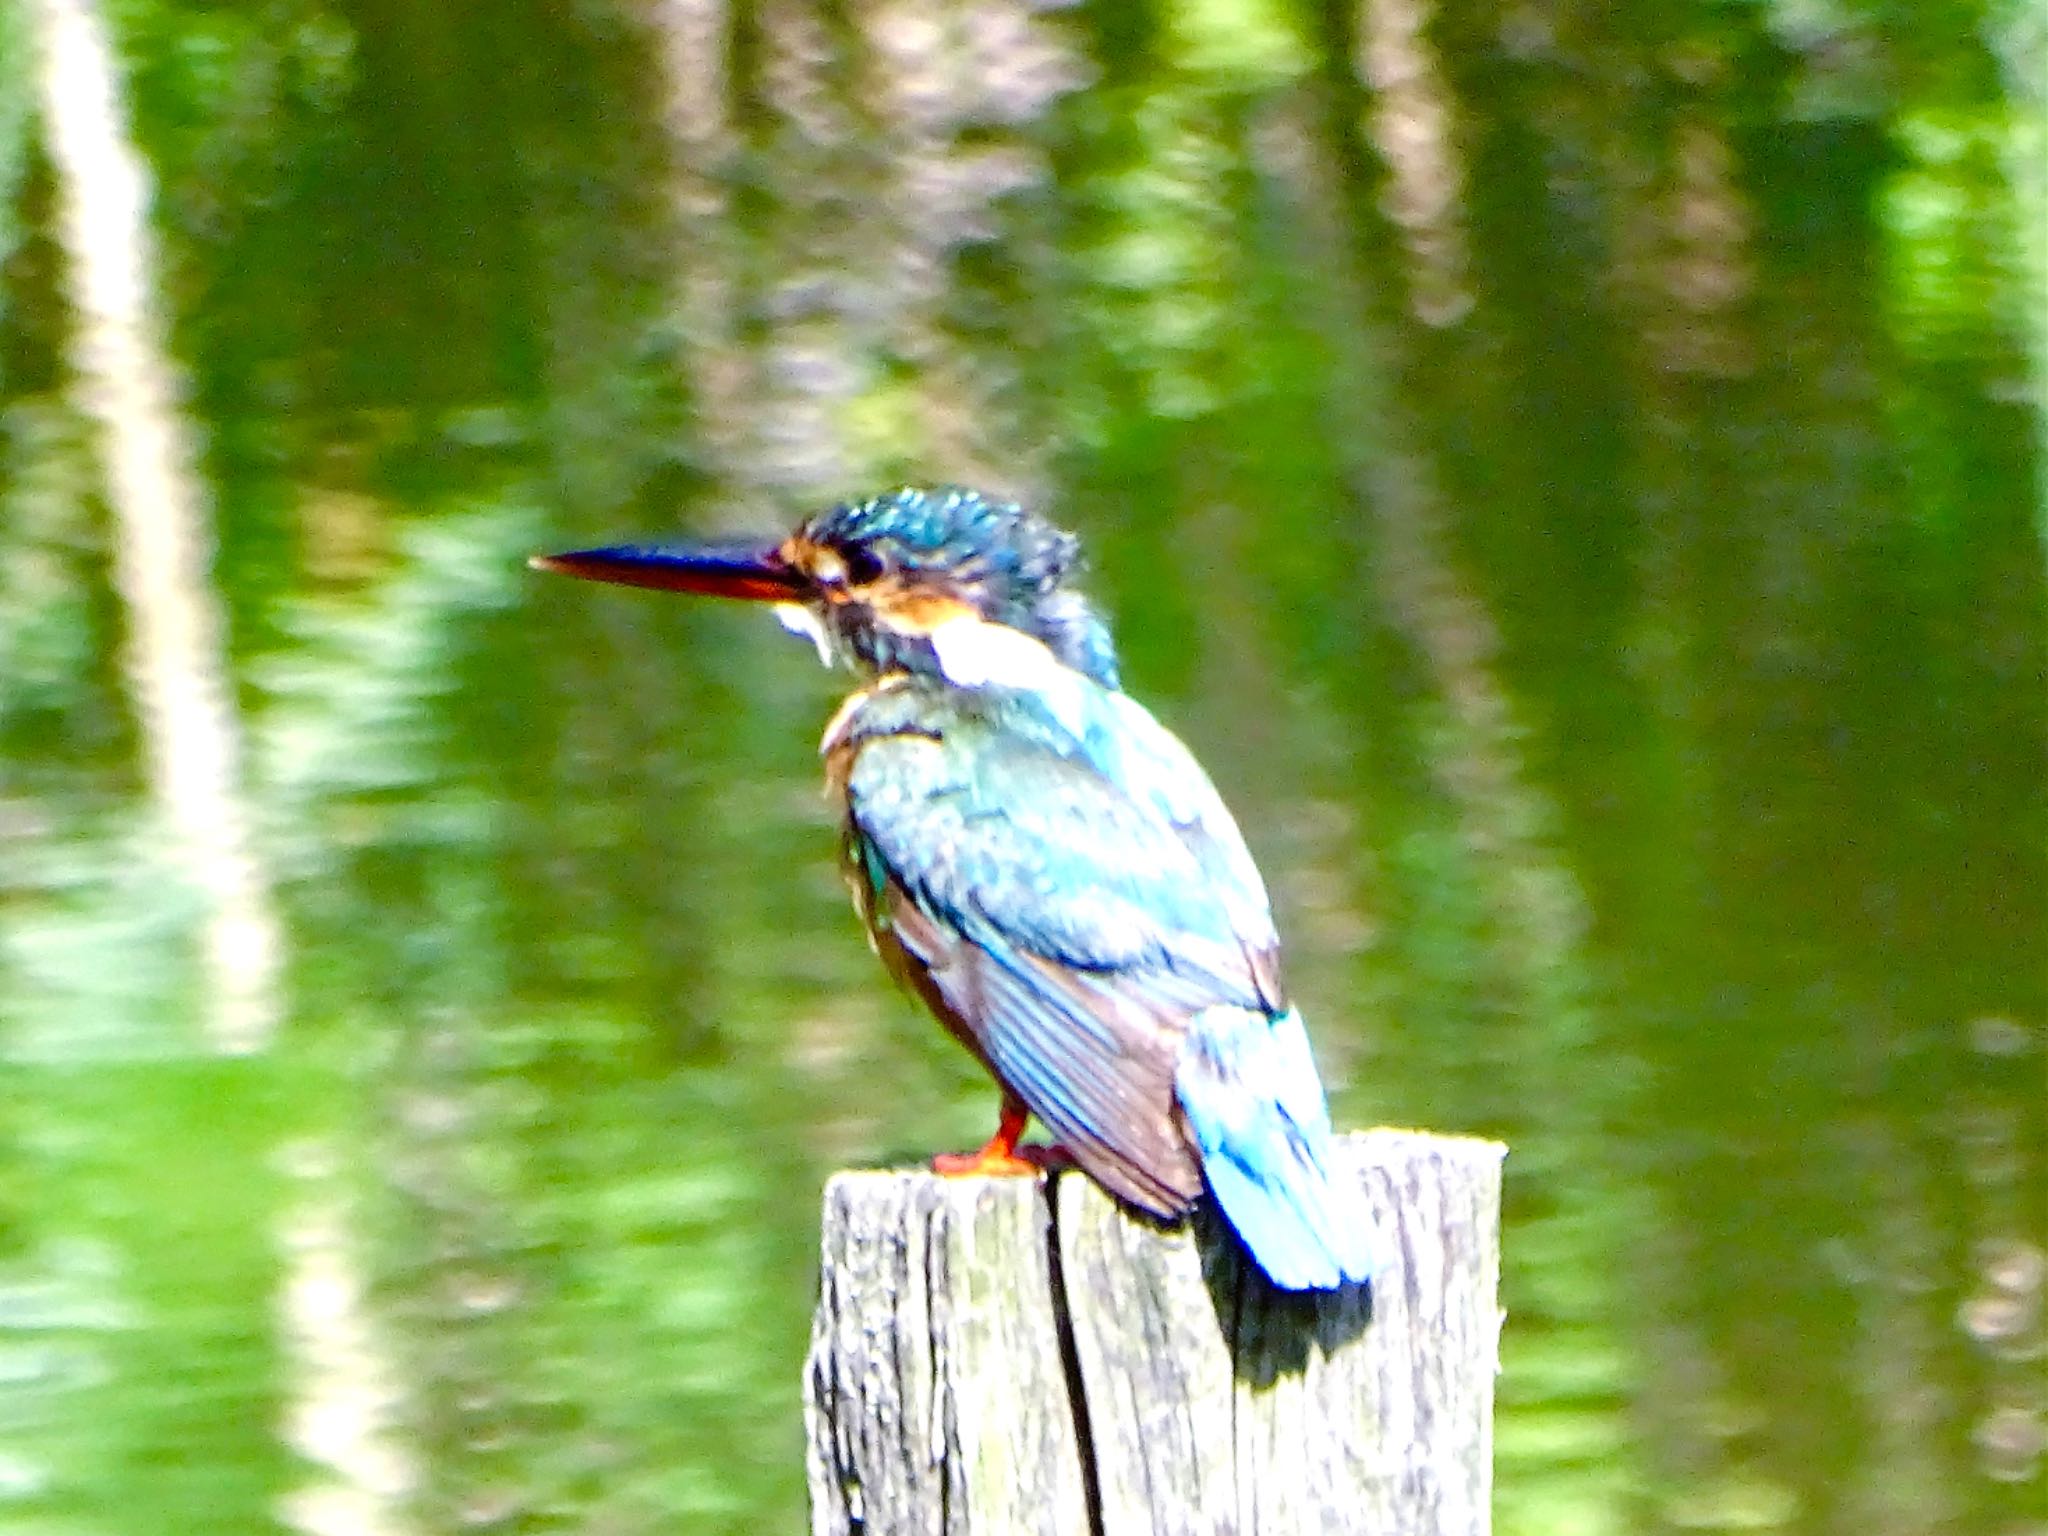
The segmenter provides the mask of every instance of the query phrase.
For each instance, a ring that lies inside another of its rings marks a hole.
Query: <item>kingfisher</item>
[[[1112,1194],[1159,1219],[1178,1220],[1209,1194],[1261,1271],[1283,1290],[1330,1290],[1371,1281],[1377,1248],[1358,1190],[1338,1171],[1326,1101],[1301,1018],[1282,985],[1279,943],[1262,879],[1229,811],[1190,751],[1122,688],[1110,626],[1077,585],[1078,539],[1023,506],[962,488],[900,489],[819,511],[784,539],[629,543],[536,557],[535,568],[603,582],[761,602],[860,680],[823,731],[824,777],[842,818],[842,857],[859,913],[878,955],[992,1075],[1002,1094],[997,1130],[980,1151],[933,1159],[945,1175],[1026,1174],[1068,1157]],[[1021,1145],[1032,1115],[1053,1133],[1053,1149]]]

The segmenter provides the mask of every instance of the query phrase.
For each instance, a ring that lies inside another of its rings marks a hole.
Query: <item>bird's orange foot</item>
[[[1025,1177],[1074,1165],[1072,1155],[1057,1145],[1019,1146],[1029,1113],[1021,1101],[1005,1097],[998,1128],[987,1144],[975,1152],[937,1154],[930,1160],[933,1171],[944,1177]]]
[[[1025,1148],[1003,1151],[990,1145],[973,1152],[943,1153],[932,1156],[931,1165],[934,1172],[944,1177],[1005,1177],[1034,1176],[1042,1170],[1031,1154],[1041,1149]]]

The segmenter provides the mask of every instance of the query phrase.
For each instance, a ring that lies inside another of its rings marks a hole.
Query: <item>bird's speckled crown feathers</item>
[[[1048,593],[1077,565],[1079,539],[1015,503],[996,501],[968,488],[944,487],[928,490],[906,487],[857,501],[839,503],[806,523],[805,533],[816,542],[839,547],[866,547],[901,567],[999,580],[1022,596]]]
[[[976,604],[987,618],[1038,637],[1065,662],[1110,687],[1118,686],[1116,654],[1106,626],[1081,593],[1066,584],[1081,566],[1079,539],[1021,505],[991,498],[969,488],[948,486],[929,489],[906,487],[834,506],[810,519],[801,532],[809,541],[850,554],[861,553],[899,570],[941,577]]]

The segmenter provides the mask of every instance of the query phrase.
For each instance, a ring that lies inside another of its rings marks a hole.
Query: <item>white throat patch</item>
[[[789,632],[808,639],[814,644],[821,664],[829,668],[835,660],[835,650],[832,639],[816,614],[807,605],[795,603],[776,603],[772,610],[778,622]]]

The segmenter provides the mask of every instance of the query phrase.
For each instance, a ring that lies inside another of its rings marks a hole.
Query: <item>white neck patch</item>
[[[954,685],[965,688],[996,686],[1039,692],[1064,686],[1071,674],[1042,642],[1017,630],[969,614],[945,620],[930,631],[929,638],[943,674]]]
[[[930,632],[930,641],[943,674],[956,687],[975,689],[994,686],[1032,694],[1077,741],[1086,734],[1093,683],[1060,661],[1042,642],[1019,631],[969,615],[942,622]]]

